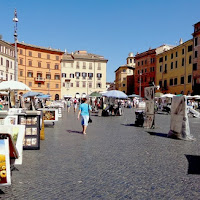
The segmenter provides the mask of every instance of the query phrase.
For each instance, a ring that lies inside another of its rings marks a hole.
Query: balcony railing
[[[45,80],[45,78],[40,77],[36,77],[34,80],[38,82],[44,82]]]

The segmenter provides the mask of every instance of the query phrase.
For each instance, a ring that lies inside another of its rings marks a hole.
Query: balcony
[[[45,78],[39,77],[35,78],[34,77],[35,82],[45,82]]]

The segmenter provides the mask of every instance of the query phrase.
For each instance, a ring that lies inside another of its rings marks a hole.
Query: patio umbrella
[[[41,95],[37,95],[37,98],[43,99],[47,99],[51,97],[52,96],[48,95],[43,94]]]
[[[39,92],[30,91],[26,93],[23,95],[24,98],[37,96],[38,95],[43,95],[43,93]]]
[[[116,98],[123,99],[127,99],[127,96],[124,92],[116,90],[113,90],[109,91],[102,95],[106,97]]]
[[[165,94],[160,98],[166,98],[164,97],[172,98],[176,95],[172,94],[168,93],[170,94]]]
[[[130,95],[127,96],[130,98],[138,97],[139,98],[141,96],[134,94]]]
[[[91,97],[101,97],[103,95],[97,92],[93,92],[88,96]]]
[[[162,97],[164,94],[160,92],[156,92],[158,93],[155,93],[155,97]]]
[[[25,84],[21,82],[17,81],[4,81],[0,83],[0,91],[13,91],[11,90],[15,91],[22,90],[26,90],[30,91],[31,89]]]

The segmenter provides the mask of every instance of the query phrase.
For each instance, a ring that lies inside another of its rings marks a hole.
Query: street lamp
[[[140,84],[139,93],[140,98],[141,96],[141,79],[142,73],[140,71]]]
[[[18,20],[17,15],[17,11],[15,8],[13,22],[15,23],[14,28],[14,33],[15,47],[15,67],[14,65],[15,73],[15,81],[19,80],[18,79],[18,70],[17,55],[17,24]]]

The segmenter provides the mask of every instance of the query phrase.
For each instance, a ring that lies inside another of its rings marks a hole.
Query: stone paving
[[[159,199],[182,200],[200,200],[200,157],[197,156],[200,154],[200,136],[199,132],[200,128],[200,120],[195,118],[190,118],[190,124],[191,132],[195,137],[197,141],[192,142],[170,139],[165,136],[169,132],[170,115],[156,115],[156,129],[148,130],[134,126],[135,117],[133,109],[125,109],[125,116],[111,117],[104,117],[92,116],[93,122],[88,128],[87,135],[80,134],[81,129],[80,122],[76,120],[78,114],[63,112],[63,118],[52,127],[45,127],[45,140],[41,142],[41,149],[33,151],[24,151],[23,165],[17,167],[18,171],[13,171],[12,176],[12,185],[9,187],[1,187],[0,199],[24,199],[43,199],[62,199],[77,200],[104,199],[102,200],[117,199],[121,200],[128,199],[140,200]],[[188,158],[190,161],[190,168],[189,170]]]

